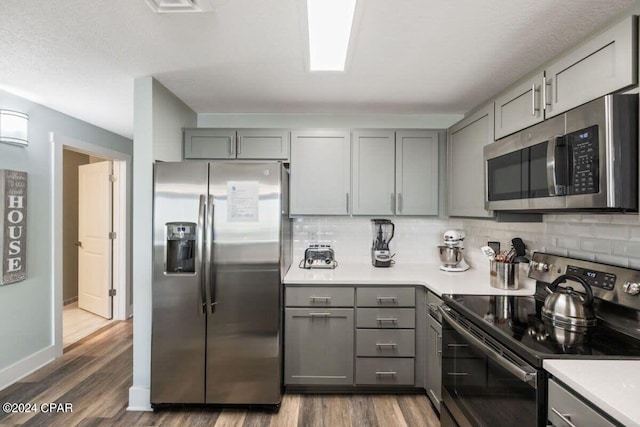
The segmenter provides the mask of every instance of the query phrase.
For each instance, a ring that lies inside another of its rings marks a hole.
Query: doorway
[[[103,157],[90,155],[67,148],[63,148],[63,313],[63,347],[66,347],[108,325],[113,318],[111,297],[113,264],[110,234],[112,230],[113,206],[112,174],[113,164],[111,159]]]
[[[54,343],[56,356],[62,355],[65,347],[107,326],[115,320],[124,320],[132,316],[131,269],[131,246],[129,237],[131,224],[131,189],[129,184],[132,164],[130,155],[97,145],[50,132],[50,140],[53,146],[53,167],[51,191],[54,209],[53,222],[53,240],[54,252],[53,275],[54,305],[53,321]],[[91,221],[83,230],[82,214]],[[83,253],[89,256],[84,268],[82,257]]]

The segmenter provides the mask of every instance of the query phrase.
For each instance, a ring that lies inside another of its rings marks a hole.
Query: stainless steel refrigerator
[[[288,216],[288,177],[281,163],[203,162],[156,162],[154,170],[154,249],[152,297],[151,402],[155,406],[165,404],[242,404],[277,405],[281,402],[282,336],[282,280],[291,262],[291,225]]]

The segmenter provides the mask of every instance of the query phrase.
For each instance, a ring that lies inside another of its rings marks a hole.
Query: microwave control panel
[[[590,194],[599,192],[599,159],[598,136],[598,126],[596,125],[566,135],[566,142],[569,149],[569,163],[570,178],[567,194]]]

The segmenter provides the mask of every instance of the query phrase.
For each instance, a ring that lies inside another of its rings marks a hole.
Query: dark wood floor
[[[318,426],[335,427],[345,426],[362,427],[424,426],[431,427],[439,426],[439,421],[425,395],[309,395],[285,394],[279,413],[227,409],[221,410],[206,410],[198,409],[149,412],[127,412],[128,390],[132,382],[132,321],[116,322],[65,351],[64,355],[50,364],[0,392],[0,403],[11,402],[34,403],[38,406],[44,403],[71,403],[74,410],[70,413],[20,413],[6,414],[0,410],[0,426],[24,425],[29,426],[210,426],[221,427],[234,426],[243,427],[314,427]]]

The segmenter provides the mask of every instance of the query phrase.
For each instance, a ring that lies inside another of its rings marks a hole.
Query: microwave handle
[[[554,136],[548,141],[547,152],[547,179],[549,195],[552,196],[561,196],[565,194],[565,186],[559,183],[558,174],[561,170],[561,166],[558,165],[556,156],[558,144],[559,141],[562,142],[563,136]]]

